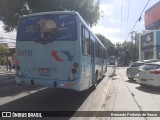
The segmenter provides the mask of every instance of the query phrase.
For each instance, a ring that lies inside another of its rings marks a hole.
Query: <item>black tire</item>
[[[128,77],[129,80],[134,80],[134,78]]]
[[[96,72],[95,83],[94,81],[93,88],[95,90],[97,86],[98,75],[98,72]]]
[[[143,87],[148,87],[148,86],[144,84],[140,84],[142,88]]]

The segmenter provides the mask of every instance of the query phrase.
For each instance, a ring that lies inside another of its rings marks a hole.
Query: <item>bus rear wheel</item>
[[[96,74],[95,81],[93,85],[93,89],[96,89],[98,82],[97,83],[98,79],[98,72],[96,72]]]

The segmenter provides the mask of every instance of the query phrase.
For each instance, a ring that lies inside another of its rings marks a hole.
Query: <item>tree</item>
[[[3,57],[7,56],[9,53],[9,49],[3,45],[0,44],[0,64],[3,64],[5,60],[4,59]]]
[[[122,61],[120,61],[124,64],[122,65],[128,65],[130,61],[132,61],[134,57],[133,54],[134,50],[133,52],[133,45],[131,41],[126,42],[128,41],[124,42],[121,46],[121,53]]]
[[[94,0],[0,0],[0,19],[4,24],[4,30],[8,32],[10,32],[16,29],[17,28],[18,20],[20,16],[25,15],[31,13],[43,12],[54,11],[76,11],[80,13],[80,14],[88,24],[90,26],[92,26],[96,24],[100,17],[99,4],[99,0],[95,3],[94,4]]]
[[[0,57],[2,57],[6,55],[9,51],[9,49],[3,45],[0,44]]]
[[[108,39],[104,37],[104,36],[100,34],[96,34],[97,36],[107,49],[109,57],[110,56],[115,55],[116,49],[115,50],[115,45]]]

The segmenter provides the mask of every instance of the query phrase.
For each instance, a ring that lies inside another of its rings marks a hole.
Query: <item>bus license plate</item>
[[[49,76],[49,69],[47,68],[39,68],[40,77],[41,76]]]

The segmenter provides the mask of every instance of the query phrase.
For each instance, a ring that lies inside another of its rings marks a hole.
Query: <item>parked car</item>
[[[134,80],[134,79],[139,71],[139,67],[143,65],[145,63],[141,61],[136,61],[138,62],[134,62],[127,68],[126,73],[127,76],[129,80]]]
[[[147,63],[153,62],[157,62],[160,61],[160,60],[156,59],[149,59],[147,60],[142,60],[142,62]]]
[[[146,63],[156,62],[160,62],[160,60],[156,59],[147,59],[149,60],[145,60],[134,62],[131,64],[130,65],[127,69],[126,74],[129,80],[133,80],[136,79],[134,80],[138,79],[138,76],[137,75],[139,71],[140,67],[142,67],[142,65],[144,65]]]
[[[160,62],[150,62],[152,63],[147,63],[143,65],[140,69],[138,75],[137,73],[138,79],[137,77],[136,82],[143,86],[145,85],[149,86],[153,86],[160,87]]]

